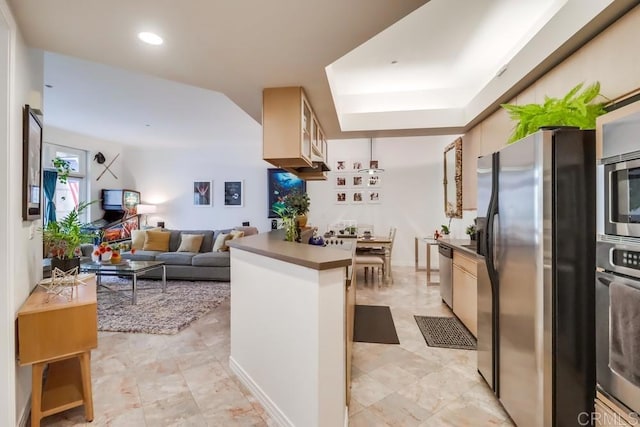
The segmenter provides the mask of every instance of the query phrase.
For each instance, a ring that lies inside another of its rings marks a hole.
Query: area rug
[[[159,334],[175,334],[192,322],[205,315],[230,297],[230,287],[228,282],[193,281],[167,281],[167,293],[162,293],[160,280],[137,280],[137,305],[131,305],[131,284],[130,279],[115,277],[102,277],[102,283],[119,292],[98,287],[98,330],[105,331]]]
[[[414,317],[423,336],[427,344],[432,347],[439,347],[470,350],[476,350],[477,346],[476,340],[473,336],[457,318],[453,317],[416,316]]]
[[[354,341],[359,342],[390,344],[398,344],[400,343],[398,338],[390,308],[387,306],[355,305],[354,332]]]

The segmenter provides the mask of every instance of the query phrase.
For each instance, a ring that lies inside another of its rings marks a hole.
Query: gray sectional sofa
[[[123,252],[121,256],[125,259],[141,261],[164,261],[166,266],[167,279],[180,280],[197,280],[230,281],[230,256],[229,251],[219,252],[212,252],[213,244],[220,233],[229,233],[231,229],[224,230],[165,230],[171,233],[169,241],[169,252],[136,250],[135,253]],[[199,252],[176,252],[181,242],[181,233],[188,234],[203,234],[204,236]],[[258,233],[256,227],[237,227],[234,229],[244,231],[246,236]],[[161,278],[161,270],[153,270],[145,274],[144,278]]]

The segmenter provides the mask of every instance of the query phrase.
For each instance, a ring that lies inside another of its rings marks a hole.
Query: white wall
[[[0,40],[3,44],[0,54],[7,48],[9,53],[8,67],[0,74],[3,86],[8,88],[8,98],[2,93],[4,101],[8,99],[8,112],[1,108],[0,113],[8,113],[8,133],[2,136],[3,145],[6,149],[3,156],[2,168],[6,173],[2,175],[1,182],[5,199],[3,205],[3,235],[6,265],[3,265],[3,286],[7,288],[2,303],[2,312],[8,315],[2,318],[1,325],[4,333],[0,335],[3,339],[0,347],[2,354],[0,358],[2,374],[0,397],[0,425],[16,425],[28,412],[29,397],[31,390],[31,368],[19,368],[15,356],[15,327],[16,313],[42,275],[42,239],[37,230],[42,221],[22,221],[22,107],[27,103],[36,108],[41,108],[43,77],[42,69],[43,57],[42,51],[28,49],[18,30],[13,17],[5,0],[0,0],[0,20],[5,20],[9,30],[8,39],[3,35]],[[5,57],[0,62],[5,67]]]
[[[457,135],[440,136],[394,138],[376,138],[373,142],[373,157],[385,171],[381,174],[383,182],[380,191],[383,201],[379,204],[338,204],[334,202],[336,190],[335,181],[336,175],[345,175],[349,177],[354,174],[336,172],[335,164],[337,160],[361,160],[368,164],[370,157],[369,139],[335,140],[329,141],[329,158],[331,171],[327,181],[309,182],[307,187],[311,202],[309,219],[312,225],[318,226],[323,233],[331,223],[342,220],[357,220],[360,224],[374,224],[374,234],[387,234],[391,226],[398,227],[392,257],[392,264],[401,265],[414,265],[414,236],[432,236],[433,232],[448,221],[444,214],[443,197],[443,155],[444,147],[456,139]],[[472,224],[475,211],[465,212],[464,219],[452,219],[452,237],[465,238],[464,230],[466,226]]]
[[[167,229],[212,229],[229,228],[239,225],[244,221],[248,221],[262,232],[270,229],[270,222],[267,218],[267,168],[272,166],[262,160],[262,138],[260,125],[255,124],[255,136],[251,141],[240,140],[199,148],[165,148],[152,150],[127,147],[124,150],[124,174],[130,188],[140,191],[142,202],[157,205],[158,213],[149,216],[148,221],[149,225],[154,225],[158,221],[164,221]],[[224,181],[244,180],[244,207],[224,207]],[[193,205],[193,181],[213,180],[213,207],[197,207]]]
[[[103,140],[90,136],[78,134],[64,129],[48,126],[45,112],[43,138],[44,142],[88,151],[87,177],[89,182],[89,200],[100,200],[102,189],[128,188],[131,183],[126,181],[123,172],[124,155],[122,145],[116,142]],[[91,221],[102,217],[104,213],[100,207],[99,201],[88,208]],[[102,152],[106,159],[105,164],[101,165],[93,160],[97,152]],[[115,176],[108,172],[102,173],[107,165],[119,155],[109,168]],[[44,100],[46,106],[46,96]],[[42,165],[46,167],[51,165]],[[103,175],[97,180],[101,174]]]

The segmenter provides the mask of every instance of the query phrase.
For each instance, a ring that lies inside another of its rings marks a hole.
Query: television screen
[[[122,189],[102,189],[102,206],[103,210],[108,211],[114,210],[119,211],[127,211],[127,216],[134,215],[136,214],[136,208],[140,201],[140,194],[138,191]]]
[[[294,190],[298,190],[302,192],[306,192],[306,182],[295,175],[282,169],[270,168],[268,172],[268,218],[277,218],[278,216],[273,210],[273,205],[284,200],[284,197]]]

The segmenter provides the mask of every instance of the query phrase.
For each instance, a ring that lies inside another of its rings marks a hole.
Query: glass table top
[[[105,262],[93,262],[81,263],[80,270],[84,272],[134,272],[156,267],[163,265],[164,261],[140,261],[122,260],[122,262],[118,264],[113,264],[109,261]]]

